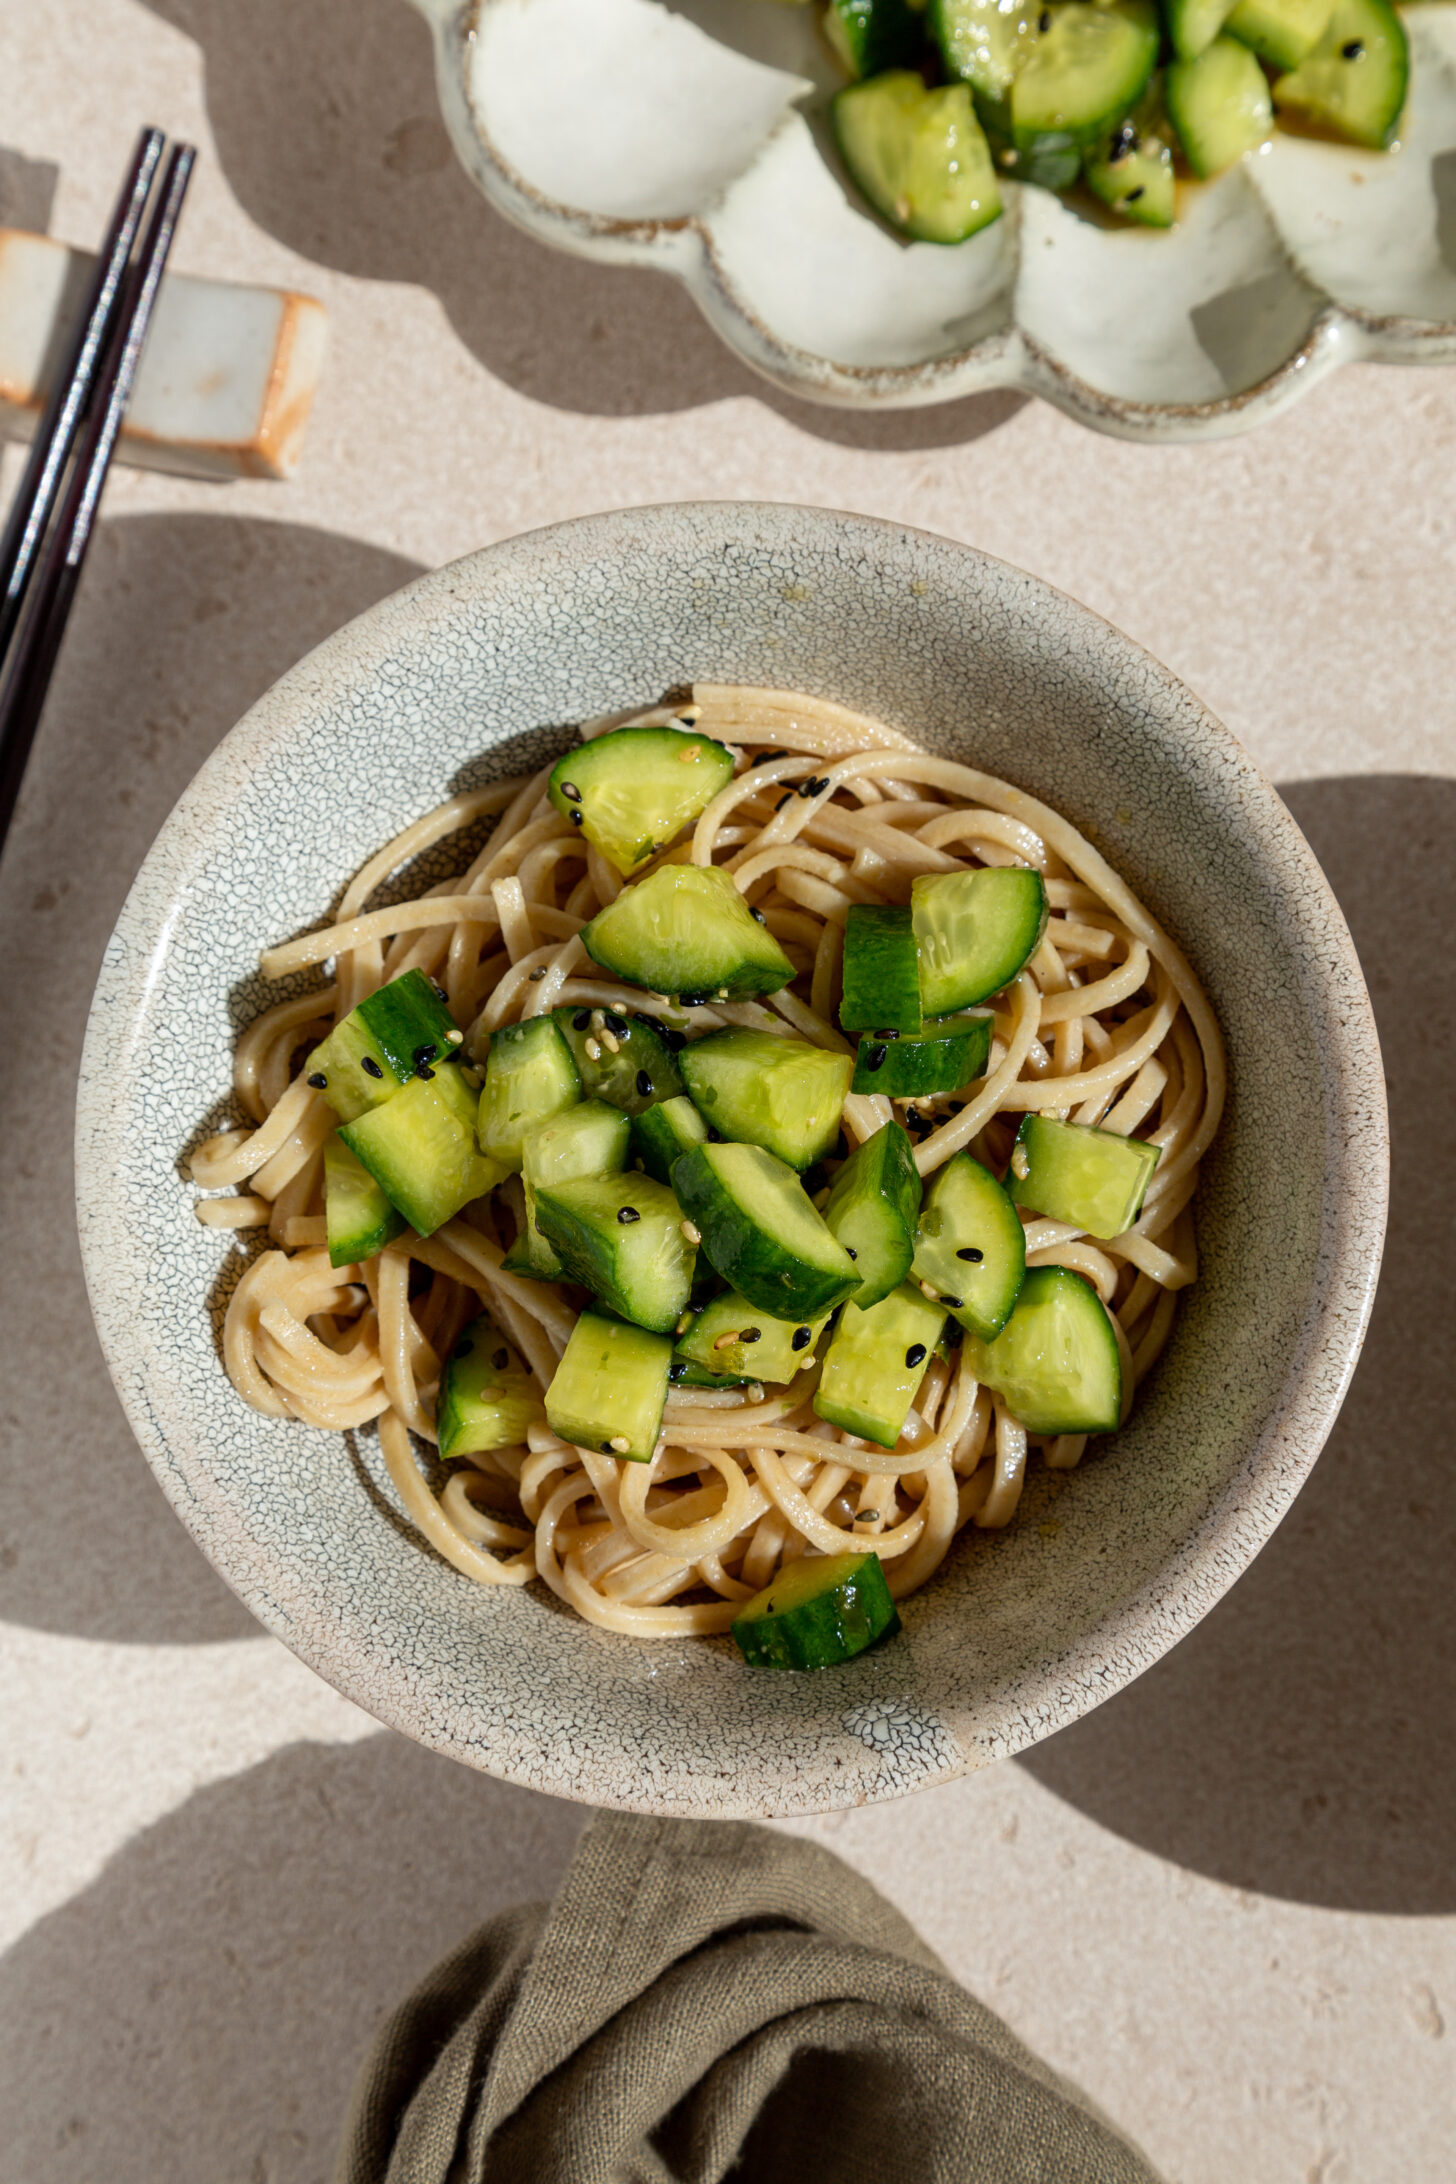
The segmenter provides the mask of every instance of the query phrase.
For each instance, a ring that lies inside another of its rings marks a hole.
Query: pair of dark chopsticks
[[[196,156],[191,145],[174,144],[158,179],[167,139],[154,128],[143,131],[115,207],[93,278],[42,416],[0,543],[0,846],[5,838],[66,626]]]

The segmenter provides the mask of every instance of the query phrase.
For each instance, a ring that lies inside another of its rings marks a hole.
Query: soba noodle
[[[515,1178],[423,1240],[408,1232],[363,1265],[332,1269],[324,1238],[322,1152],[336,1117],[305,1079],[306,1055],[360,999],[413,966],[438,981],[475,1057],[498,1026],[563,1005],[647,1014],[685,1033],[745,1024],[848,1050],[836,1022],[844,920],[852,903],[905,902],[916,873],[1022,863],[1042,871],[1052,912],[1039,952],[997,1002],[987,1075],[960,1095],[909,1103],[851,1094],[842,1121],[851,1148],[899,1113],[926,1178],[964,1146],[1000,1174],[1028,1109],[1153,1141],[1162,1151],[1136,1225],[1110,1241],[1025,1213],[1028,1266],[1068,1266],[1093,1284],[1112,1313],[1124,1362],[1124,1412],[1170,1336],[1178,1293],[1198,1272],[1190,1201],[1224,1101],[1224,1059],[1217,1024],[1183,955],[1094,848],[1058,814],[1022,791],[827,702],[776,691],[697,684],[690,704],[592,722],[586,737],[626,722],[690,722],[740,752],[735,775],[684,840],[653,861],[715,863],[731,873],[796,965],[793,985],[761,1002],[683,1007],[604,977],[576,935],[624,883],[549,805],[546,772],[453,797],[382,848],[345,891],[333,923],[262,957],[270,978],[332,962],[332,983],[266,1010],[238,1042],[234,1091],[248,1122],[203,1144],[193,1168],[205,1223],[268,1237],[237,1283],[225,1317],[224,1362],[238,1393],[258,1411],[341,1432],[376,1422],[384,1461],[408,1516],[439,1554],[476,1583],[521,1585],[537,1577],[593,1624],[645,1638],[719,1632],[782,1565],[805,1553],[874,1552],[897,1598],[928,1580],[963,1527],[1002,1528],[1014,1518],[1031,1457],[1064,1472],[1081,1460],[1085,1435],[1038,1439],[964,1369],[961,1351],[931,1361],[897,1448],[888,1454],[815,1417],[813,1369],[783,1390],[671,1391],[653,1462],[633,1465],[561,1441],[541,1418],[521,1445],[472,1456],[437,1487],[428,1457],[441,1367],[463,1325],[485,1307],[519,1350],[543,1394],[577,1316],[562,1288],[509,1274],[502,1266],[523,1216]],[[370,911],[369,898],[389,875],[458,831],[494,817],[485,846],[462,873],[404,904]]]

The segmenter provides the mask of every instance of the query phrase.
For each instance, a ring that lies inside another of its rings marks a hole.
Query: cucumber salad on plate
[[[456,795],[380,849],[346,889],[328,926],[269,951],[262,970],[290,987],[239,1040],[234,1091],[243,1119],[193,1155],[200,1219],[260,1242],[239,1265],[224,1324],[224,1362],[238,1394],[260,1411],[338,1432],[375,1425],[388,1475],[418,1533],[465,1575],[489,1586],[541,1582],[599,1628],[648,1638],[730,1633],[750,1666],[826,1669],[897,1631],[897,1602],[930,1579],[964,1526],[991,1532],[1012,1520],[1031,1460],[1063,1473],[1124,1420],[1197,1270],[1191,1199],[1223,1106],[1224,1064],[1217,1024],[1183,955],[1089,841],[1045,803],[824,699],[701,683],[675,703],[587,724],[579,744],[539,774]],[[416,861],[458,837],[456,876],[410,887]]]
[[[1407,90],[1410,57],[1405,29],[1388,0],[1035,0],[824,0],[824,34],[852,80],[832,101],[832,129],[846,169],[869,204],[894,228],[912,240],[961,243],[999,217],[1002,177],[1061,191],[1079,185],[1122,221],[1157,229],[1174,224],[1178,174],[1210,179],[1268,139],[1276,125],[1382,151],[1393,145]]]

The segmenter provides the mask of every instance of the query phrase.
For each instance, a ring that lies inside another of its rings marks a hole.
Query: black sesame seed
[[[800,785],[798,793],[802,800],[810,800],[818,793],[819,785],[816,779],[811,776]]]
[[[437,1051],[437,1043],[426,1043],[417,1047],[413,1052],[413,1062],[416,1070],[422,1070],[435,1059]]]
[[[639,1095],[645,1098],[650,1097],[653,1089],[652,1078],[646,1069],[639,1069],[636,1076],[636,1088]]]
[[[571,822],[575,825],[579,827],[583,825],[584,821],[582,813],[578,809],[573,809],[569,815]]]
[[[1146,194],[1144,185],[1139,185],[1125,194],[1123,204],[1133,204],[1142,198]]]
[[[765,750],[756,756],[752,762],[753,767],[772,761],[788,754],[782,750]]]
[[[384,1072],[379,1063],[371,1056],[362,1057],[361,1066],[365,1074],[376,1080],[382,1080]]]
[[[766,925],[767,921],[765,915],[762,910],[756,907],[750,906],[750,914],[753,919],[761,925]]]
[[[942,1292],[939,1301],[952,1310],[959,1310],[962,1306],[962,1299],[958,1296]]]
[[[439,981],[431,980],[430,984],[437,998],[443,1003],[447,1001],[447,996],[445,988]]]
[[[1342,57],[1352,61],[1362,57],[1364,52],[1363,40],[1356,38],[1348,41],[1341,48]]]
[[[882,1067],[887,1055],[887,1047],[883,1044],[876,1044],[870,1048],[865,1057],[865,1065],[868,1071],[872,1072],[877,1071]]]
[[[914,1368],[923,1362],[927,1354],[926,1346],[921,1343],[914,1343],[905,1351],[905,1364],[907,1368]]]
[[[794,1351],[800,1351],[807,1347],[812,1338],[812,1329],[807,1325],[796,1328],[791,1338],[791,1346]]]
[[[669,1377],[670,1382],[677,1383],[682,1379],[688,1369],[685,1361],[675,1361],[670,1365]]]
[[[895,1029],[882,1029],[875,1034],[876,1039],[887,1042],[896,1042],[901,1034]]]
[[[326,1074],[321,1071],[315,1071],[308,1076],[307,1082],[310,1087],[316,1090],[326,1090],[328,1080]]]
[[[709,1143],[721,1143],[725,1142],[723,1135],[714,1125],[709,1123],[707,1133]]]
[[[682,992],[678,998],[683,1007],[695,1007],[703,1005],[709,1000],[710,996],[707,990],[702,991]],[[684,1040],[684,1035],[678,1034],[680,1042]]]
[[[1134,151],[1137,141],[1136,132],[1131,123],[1125,121],[1116,134],[1110,147],[1109,154],[1110,163],[1118,163]]]
[[[575,803],[581,803],[581,793],[578,787],[573,783],[564,781],[561,785],[561,792],[563,796]]]
[[[962,1348],[965,1330],[959,1322],[952,1320],[945,1328],[941,1340],[947,1349],[953,1351]]]
[[[509,1365],[509,1353],[504,1347],[493,1353],[491,1361],[492,1367],[498,1371],[503,1370]]]
[[[1038,31],[1044,35],[1051,29],[1052,18],[1049,10],[1043,9],[1039,15],[1038,24]]]
[[[463,1358],[472,1354],[474,1349],[473,1339],[464,1336],[457,1344],[453,1355],[457,1358]]]
[[[572,1020],[574,1029],[579,1032],[583,1032],[589,1029],[590,1023],[590,1010],[580,1009],[575,1014]]]
[[[740,1330],[738,1338],[740,1343],[745,1345],[756,1343],[761,1337],[761,1330],[756,1327],[748,1327]]]
[[[427,1082],[432,1082],[436,1073],[434,1068],[427,1064],[422,1064],[417,1069],[416,1074],[419,1080]]]
[[[605,1028],[611,1031],[614,1036],[621,1037],[627,1036],[629,1028],[625,1019],[619,1015],[609,1012],[604,1015]]]
[[[983,1251],[977,1247],[968,1246],[959,1248],[956,1255],[959,1259],[975,1264],[982,1263],[984,1256]]]
[[[852,1247],[845,1247],[847,1256],[853,1261],[857,1261],[858,1255],[857,1250]]]
[[[619,1224],[628,1225],[639,1221],[641,1217],[639,1210],[629,1205],[625,1205],[619,1209],[617,1217]]]
[[[779,801],[775,808],[775,814],[780,813],[793,798],[794,793],[791,789]]]

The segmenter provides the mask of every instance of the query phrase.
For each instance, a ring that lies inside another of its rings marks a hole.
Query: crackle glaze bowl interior
[[[751,365],[799,396],[850,406],[923,406],[999,386],[1037,393],[1099,430],[1154,441],[1237,433],[1279,412],[1337,364],[1358,359],[1435,363],[1456,360],[1456,4],[1403,8],[1412,48],[1412,85],[1396,152],[1372,153],[1283,133],[1212,183],[1181,186],[1178,226],[1164,234],[1116,225],[1046,191],[1005,183],[1005,217],[955,248],[903,241],[872,215],[845,179],[828,135],[826,104],[844,78],[817,29],[817,9],[744,0],[414,0],[434,28],[441,105],[460,159],[494,205],[545,242],[604,262],[653,266],[683,280],[716,330]]]
[[[1165,670],[1088,611],[1018,570],[924,533],[832,512],[726,503],[591,516],[496,546],[415,582],[324,643],[259,702],[200,771],[150,852],[107,953],[85,1045],[78,1123],[79,1206],[86,1270],[104,1349],[137,1436],[183,1523],[266,1627],[371,1713],[441,1752],[524,1785],[606,1804],[706,1815],[804,1812],[891,1797],[1013,1752],[1082,1714],[1151,1664],[1205,1613],[1253,1556],[1297,1493],[1336,1412],[1362,1335],[1379,1259],[1386,1177],[1383,1081],[1369,1006],[1344,924],[1302,836],[1227,732]],[[236,1032],[273,997],[256,970],[261,948],[318,923],[353,872],[383,841],[451,790],[541,763],[570,741],[572,723],[696,678],[800,687],[886,718],[928,746],[1006,776],[1056,805],[1096,841],[1183,943],[1218,1010],[1230,1048],[1232,1101],[1196,1206],[1203,1273],[1126,1430],[1100,1445],[1057,1495],[1038,1472],[1010,1531],[961,1537],[937,1578],[906,1604],[903,1636],[842,1669],[808,1677],[747,1671],[729,1640],[645,1643],[598,1632],[537,1587],[483,1591],[436,1558],[403,1520],[370,1434],[334,1436],[256,1415],[233,1392],[218,1358],[220,1315],[250,1245],[195,1221],[183,1157],[226,1112]]]

